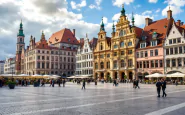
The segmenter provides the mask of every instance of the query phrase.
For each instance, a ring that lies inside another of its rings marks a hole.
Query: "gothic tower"
[[[26,48],[25,47],[25,45],[24,40],[25,36],[23,32],[23,28],[22,19],[21,21],[19,31],[17,35],[17,39],[16,50],[16,59],[15,72],[16,74],[20,74],[21,70],[21,57],[22,49]]]

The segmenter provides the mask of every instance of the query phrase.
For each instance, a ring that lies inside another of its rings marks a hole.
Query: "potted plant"
[[[7,83],[9,88],[12,89],[16,88],[15,87],[16,83],[15,81],[8,81]]]

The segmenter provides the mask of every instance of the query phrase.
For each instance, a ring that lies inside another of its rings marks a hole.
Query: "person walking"
[[[133,83],[133,88],[136,88],[136,80],[134,78]]]
[[[158,80],[156,84],[157,89],[158,97],[160,97],[160,93],[162,84],[160,80]]]
[[[116,79],[114,79],[113,84],[113,86],[116,86]]]
[[[54,87],[55,82],[53,78],[52,81],[52,87]]]
[[[85,81],[86,80],[83,80],[82,86],[82,90],[85,89],[85,84],[86,86]]]
[[[165,93],[166,86],[166,82],[163,78],[162,80],[162,89],[163,93],[162,97],[166,96],[165,97],[168,95]]]
[[[60,87],[61,82],[60,77],[58,80],[58,85],[60,88],[61,86]]]
[[[136,88],[140,89],[139,84],[139,80],[136,80],[135,83],[135,90]]]
[[[178,84],[178,81],[176,79],[175,83],[177,87]]]
[[[2,87],[2,79],[0,79],[0,87]]]
[[[52,80],[50,80],[50,88],[52,85]]]

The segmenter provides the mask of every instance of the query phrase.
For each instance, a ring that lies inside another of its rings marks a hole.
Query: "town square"
[[[185,115],[185,29],[184,18],[185,0],[107,0],[43,0],[1,0],[0,3],[0,66],[0,115],[92,115],[181,115]]]

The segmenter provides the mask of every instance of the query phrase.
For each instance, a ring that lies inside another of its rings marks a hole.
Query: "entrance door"
[[[102,71],[100,79],[104,79],[104,73]]]
[[[121,75],[122,75],[122,80],[126,79],[124,78],[125,74],[123,71]]]

